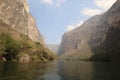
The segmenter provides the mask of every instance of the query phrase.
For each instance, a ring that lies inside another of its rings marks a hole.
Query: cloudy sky
[[[36,21],[38,28],[44,37],[46,43],[51,44],[59,44],[61,40],[62,36],[65,32],[73,30],[75,28],[80,26],[86,20],[91,17],[95,15],[100,14],[108,10],[116,0],[28,0],[28,3],[30,7],[30,11],[32,15],[33,15],[36,20]]]

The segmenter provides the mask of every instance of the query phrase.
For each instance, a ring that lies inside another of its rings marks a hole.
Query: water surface
[[[76,61],[78,62],[73,61],[70,61],[66,62],[31,62],[27,63],[13,62],[0,62],[0,80],[120,80],[120,65],[119,63],[105,62],[82,62]]]

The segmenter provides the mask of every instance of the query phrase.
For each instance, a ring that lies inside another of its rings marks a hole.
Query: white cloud
[[[94,3],[99,7],[105,11],[109,9],[117,0],[95,0]]]
[[[57,4],[56,2],[56,7],[60,7],[63,2],[64,4],[65,0],[58,0]]]
[[[66,1],[68,0],[56,0],[56,2],[53,0],[39,0],[42,2],[40,3],[52,5],[56,7],[59,7]]]
[[[89,16],[93,16],[97,14],[100,14],[101,12],[101,10],[97,9],[84,8],[84,10],[82,12],[83,14]]]
[[[53,4],[53,0],[41,0],[41,3],[48,4]]]
[[[78,21],[76,24],[72,25],[68,25],[67,27],[67,31],[70,31],[78,27],[83,24],[83,21]]]
[[[117,0],[94,0],[95,5],[99,7],[100,9],[95,8],[97,9],[85,8],[81,11],[84,15],[91,16],[92,16],[103,13],[104,12],[110,8]]]

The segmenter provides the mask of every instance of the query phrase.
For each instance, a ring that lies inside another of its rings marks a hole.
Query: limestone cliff
[[[34,19],[29,12],[29,6],[27,4],[27,0],[0,0],[0,20],[4,21],[5,23],[9,25],[15,30],[28,36],[29,36],[30,39],[36,42],[42,42],[42,37],[38,30]]]
[[[55,59],[55,55],[48,49],[45,47],[43,42],[42,37],[39,32],[38,30],[34,19],[29,12],[29,8],[27,4],[27,0],[0,0],[0,60],[7,61],[5,60],[12,61],[46,61],[53,60]]]
[[[120,50],[119,52],[120,46],[120,38],[119,33],[120,35],[120,0],[118,0],[108,11],[100,15],[95,16],[86,21],[85,23],[76,29],[75,29],[72,31],[68,32],[63,35],[62,42],[59,51],[60,54],[66,53],[67,54],[72,54],[73,52],[74,56],[76,53],[83,56],[89,56],[89,58],[96,60],[109,60],[107,61],[116,60],[120,60]]]

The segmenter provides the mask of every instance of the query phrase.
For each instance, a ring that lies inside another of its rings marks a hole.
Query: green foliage
[[[42,46],[39,42],[35,42],[35,47],[42,47]]]
[[[68,56],[64,58],[64,60],[69,61],[88,61],[90,59],[88,57],[84,56]]]
[[[42,45],[42,47],[36,47],[39,48],[32,52],[31,50],[32,53],[31,54],[31,60],[36,61],[54,61],[52,60],[56,59],[56,55],[50,51],[46,48],[45,49]]]
[[[27,35],[21,34],[21,38],[24,40],[29,40],[29,37]]]
[[[34,42],[30,40],[27,36],[22,35],[21,39],[22,38],[23,39],[17,40],[10,35],[6,33],[2,33],[1,31],[0,36],[0,57],[3,57],[8,60],[16,60],[20,58],[21,56],[19,55],[23,55],[26,54],[30,55],[30,59],[33,61],[46,61],[53,60],[55,59],[55,55],[46,48],[41,44],[38,42]]]
[[[19,45],[16,40],[15,40],[9,35],[5,33],[0,33],[0,50],[2,53],[0,54],[5,56],[8,55],[6,58],[9,60],[14,59],[15,59],[15,57],[19,51],[20,46]],[[12,57],[10,59],[10,56],[14,56]]]

